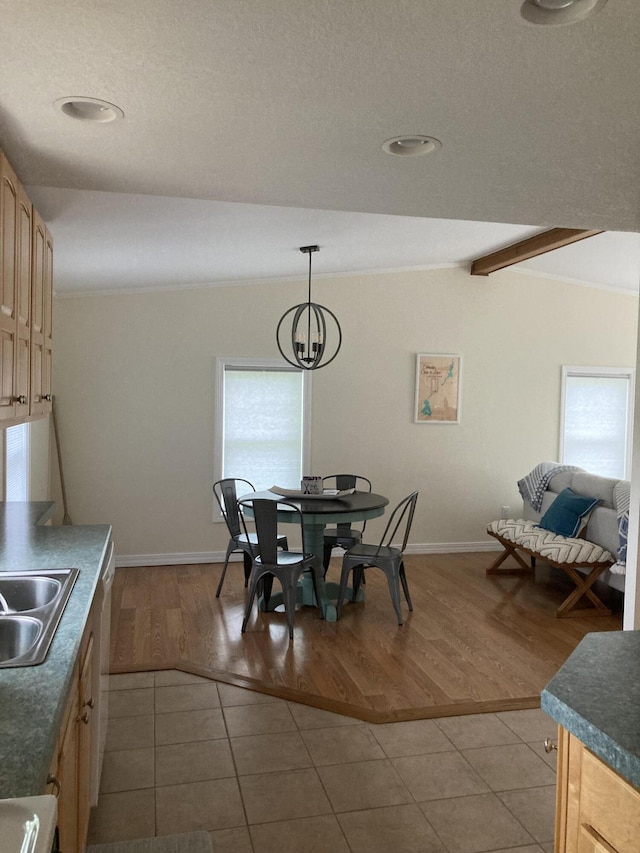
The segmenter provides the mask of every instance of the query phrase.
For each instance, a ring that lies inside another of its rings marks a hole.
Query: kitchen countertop
[[[541,694],[541,708],[619,774],[634,785],[640,788],[640,631],[617,631],[587,634]]]
[[[77,567],[79,574],[44,662],[35,666],[0,669],[0,798],[7,798],[40,795],[45,792],[46,779],[68,695],[81,640],[111,536],[110,525],[89,525],[45,526],[44,522],[50,517],[55,504],[48,502],[0,503],[0,572]]]

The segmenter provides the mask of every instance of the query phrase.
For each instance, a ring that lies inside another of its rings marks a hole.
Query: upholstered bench
[[[526,563],[517,551],[522,551],[531,557],[543,559],[546,563],[564,571],[576,585],[576,589],[564,600],[556,612],[556,616],[583,615],[574,609],[576,604],[584,594],[596,608],[588,612],[593,614],[610,615],[610,611],[590,587],[608,569],[617,562],[612,554],[601,546],[581,538],[563,536],[540,527],[534,522],[521,519],[502,519],[491,522],[487,528],[487,533],[497,539],[503,546],[504,550],[486,571],[486,575],[532,573],[535,567]],[[520,566],[515,569],[500,569],[501,564],[512,555]],[[578,572],[579,567],[589,571],[585,576]]]
[[[530,573],[534,571],[536,557],[564,572],[577,586],[557,610],[557,616],[569,616],[582,614],[607,615],[611,612],[600,599],[592,587],[599,580],[620,591],[624,591],[627,530],[628,526],[630,482],[591,474],[577,467],[553,462],[543,462],[517,483],[523,501],[523,517],[491,521],[486,532],[499,541],[504,549],[487,571],[487,575]],[[578,611],[573,608],[583,596],[593,605],[587,610]],[[518,568],[502,567],[509,556],[515,558]],[[531,556],[531,566],[523,559],[523,555]]]

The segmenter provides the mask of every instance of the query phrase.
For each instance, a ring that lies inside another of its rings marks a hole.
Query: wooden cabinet
[[[93,763],[97,758],[92,752],[94,717],[93,710],[95,702],[93,693],[94,677],[94,668],[97,661],[94,656],[94,640],[91,634],[85,651],[79,676],[78,763],[78,831],[80,850],[84,849],[88,831],[91,802],[91,784]]]
[[[53,247],[51,237],[41,217],[34,208],[33,213],[32,244],[32,276],[31,299],[32,324],[30,362],[31,367],[30,374],[31,388],[30,415],[43,415],[51,410],[51,367],[52,279]]]
[[[49,776],[50,783],[47,792],[57,795],[58,819],[57,823],[61,850],[65,853],[79,853],[77,811],[78,765],[77,711],[78,707],[78,688],[76,680],[66,707],[63,722]]]
[[[624,779],[590,751],[581,741],[560,727],[558,746],[558,766],[555,853],[638,853],[640,838],[640,790]]]
[[[60,848],[63,853],[82,853],[85,849],[89,823],[91,774],[95,756],[92,751],[92,735],[94,698],[93,694],[95,657],[94,658],[93,625],[91,619],[82,641],[79,660],[74,671],[73,682],[50,770],[47,792],[55,794],[58,799],[58,828],[60,840]]]
[[[19,424],[31,417],[40,417],[51,411],[52,299],[53,249],[52,238],[43,221],[33,207],[5,156],[0,151],[0,421]]]
[[[15,381],[17,310],[16,298],[17,290],[18,181],[7,159],[0,153],[0,335],[1,339],[0,354],[1,363],[0,376],[0,416],[3,420],[16,418]]]
[[[33,208],[23,189],[18,187],[18,211],[17,258],[18,262],[17,281],[17,294],[15,384],[15,418],[25,419],[30,413],[30,366],[31,344],[32,260],[31,252],[32,238]]]

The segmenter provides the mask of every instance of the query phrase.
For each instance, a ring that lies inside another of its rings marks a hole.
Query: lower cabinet
[[[91,802],[91,784],[93,763],[96,759],[92,753],[94,716],[93,709],[95,704],[92,689],[94,682],[93,672],[97,659],[94,653],[94,637],[91,633],[79,673],[79,697],[78,746],[78,825],[79,849],[83,851],[87,839]]]
[[[78,754],[77,721],[78,691],[77,686],[72,690],[66,709],[64,720],[49,776],[50,784],[49,792],[56,794],[58,801],[58,828],[61,853],[78,853],[77,802],[78,776]]]
[[[640,849],[640,790],[624,779],[590,751],[581,741],[560,726],[559,731],[555,853],[637,853]]]
[[[68,700],[49,775],[47,793],[56,794],[58,801],[58,821],[59,843],[61,853],[83,853],[86,845],[90,808],[90,790],[92,763],[95,759],[92,753],[92,734],[94,698],[92,694],[93,670],[95,662],[92,624],[90,620],[82,642],[79,659],[74,672],[73,684]]]

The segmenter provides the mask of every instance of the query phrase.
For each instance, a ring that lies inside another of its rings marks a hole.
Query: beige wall
[[[450,548],[487,542],[484,526],[506,505],[519,508],[516,480],[543,460],[557,458],[561,371],[562,364],[635,366],[637,302],[635,297],[504,271],[487,278],[473,278],[460,268],[435,271],[314,279],[314,298],[334,310],[342,324],[345,343],[335,363],[313,374],[312,474],[347,470],[367,475],[394,502],[416,487],[421,493],[411,539],[415,546]],[[169,292],[55,299],[54,383],[71,517],[77,523],[112,522],[119,555],[209,554],[223,550],[227,540],[223,526],[211,522],[214,435],[214,366],[216,356],[278,356],[273,332],[281,313],[306,295],[304,281]],[[460,352],[463,356],[461,424],[453,426],[413,424],[415,354],[419,352]]]

